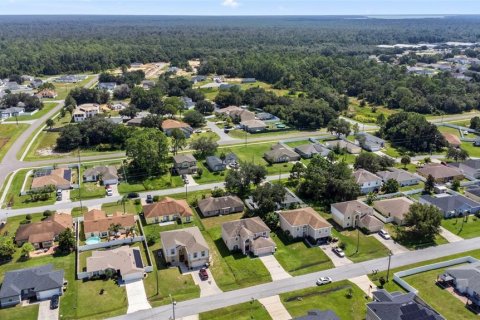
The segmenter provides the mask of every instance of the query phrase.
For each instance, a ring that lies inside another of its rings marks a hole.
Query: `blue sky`
[[[101,14],[144,15],[370,15],[393,14],[480,14],[480,0],[0,0],[0,14]]]

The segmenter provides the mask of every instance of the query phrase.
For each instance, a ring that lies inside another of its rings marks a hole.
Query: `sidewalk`
[[[457,235],[456,235],[443,227],[440,227],[440,235],[445,238],[448,242],[456,242],[464,240],[463,238]]]
[[[288,320],[292,319],[292,317],[281,302],[279,295],[275,295],[270,297],[264,298],[258,300],[265,308],[273,320]]]

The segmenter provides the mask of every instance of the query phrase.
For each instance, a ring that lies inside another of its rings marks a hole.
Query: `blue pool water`
[[[98,237],[91,237],[89,238],[84,242],[88,245],[96,244],[101,242],[101,239]]]

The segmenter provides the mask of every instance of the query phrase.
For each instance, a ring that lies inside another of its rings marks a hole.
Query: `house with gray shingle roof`
[[[361,132],[356,135],[356,138],[362,148],[368,151],[373,152],[380,151],[385,145],[385,140],[384,140],[373,135],[365,132]]]
[[[98,166],[96,167],[90,168],[84,171],[83,178],[85,182],[93,182],[102,181],[103,184],[106,185],[118,184],[118,177],[117,168],[113,166]]]
[[[397,181],[400,187],[414,185],[419,184],[420,180],[420,177],[416,176],[417,175],[412,174],[405,170],[394,168],[390,168],[386,171],[380,171],[376,172],[376,175],[380,177],[384,183],[391,179]]]
[[[238,212],[242,212],[244,209],[244,205],[242,201],[239,197],[228,195],[230,196],[216,197],[211,197],[198,201],[198,207],[200,211],[204,217],[208,217]]]
[[[265,152],[264,157],[269,163],[281,163],[300,160],[300,155],[298,154],[289,147],[283,144],[279,143],[274,145],[273,145],[269,151]]]
[[[306,144],[295,147],[294,151],[298,153],[302,158],[310,158],[314,156],[315,155],[319,155],[323,157],[326,157],[331,151],[327,148],[318,143],[309,143],[307,144]]]
[[[420,203],[433,205],[439,209],[443,213],[445,217],[453,217],[461,215],[470,214],[474,214],[480,211],[480,203],[479,203],[459,194],[455,195],[444,194],[435,197],[430,195],[424,195],[420,197],[419,201]]]
[[[361,192],[365,194],[369,193],[370,192],[378,192],[380,189],[382,185],[382,179],[378,176],[366,170],[362,169],[357,169],[353,174],[356,182],[360,187]]]
[[[209,169],[213,172],[217,172],[222,171],[226,169],[226,165],[219,157],[215,156],[208,156],[206,159],[206,164]]]
[[[244,254],[248,254],[250,253],[256,256],[275,252],[276,245],[274,241],[270,239],[270,228],[258,217],[237,220],[226,222],[222,224],[222,239],[230,251],[235,251],[239,250]]]
[[[160,235],[163,253],[166,261],[169,264],[177,266],[183,264],[190,269],[204,266],[205,264],[209,262],[209,248],[206,241],[198,227],[191,227],[175,230],[161,232]]]
[[[471,263],[448,269],[447,269],[441,278],[444,282],[451,283],[455,288],[459,292],[465,295],[467,295],[471,302],[480,307],[480,261],[478,262]]]

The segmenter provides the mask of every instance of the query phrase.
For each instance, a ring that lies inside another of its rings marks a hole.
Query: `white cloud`
[[[227,7],[234,8],[238,7],[239,6],[239,2],[236,0],[224,0],[222,3],[222,5]]]

